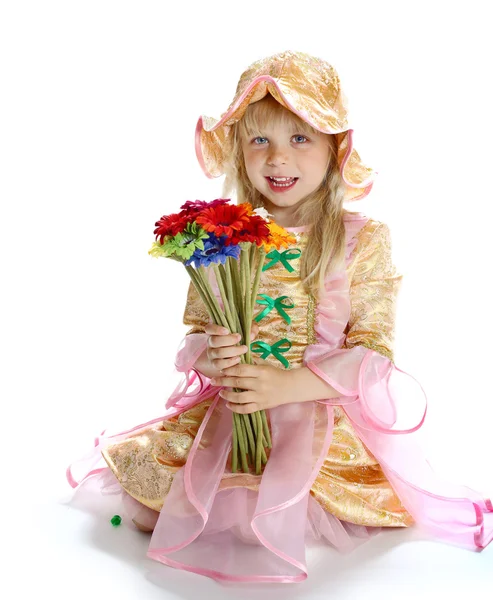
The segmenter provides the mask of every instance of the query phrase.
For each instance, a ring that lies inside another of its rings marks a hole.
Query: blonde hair
[[[311,227],[307,240],[306,247],[300,259],[300,275],[305,291],[318,298],[327,276],[341,269],[344,265],[346,244],[343,216],[346,211],[343,207],[344,195],[344,187],[337,160],[337,139],[335,135],[327,134],[331,156],[325,176],[320,186],[304,199],[297,208],[294,215],[295,221]],[[224,168],[226,176],[223,186],[222,197],[228,197],[232,191],[236,191],[237,205],[249,201],[255,209],[263,206],[263,196],[251,183],[246,172],[241,141],[253,135],[259,135],[263,125],[271,121],[297,125],[295,132],[313,136],[315,131],[310,125],[276,101],[271,95],[267,94],[264,98],[248,106],[243,117],[231,126],[230,134],[231,152]]]

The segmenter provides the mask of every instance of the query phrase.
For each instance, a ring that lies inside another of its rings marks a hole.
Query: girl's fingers
[[[235,356],[237,357],[233,357],[226,359],[216,359],[212,361],[211,362],[214,367],[218,370],[221,371],[227,368],[235,365],[240,363],[241,361],[240,356]]]
[[[210,349],[208,353],[210,359],[227,359],[233,357],[240,356],[246,353],[248,347],[244,346],[225,346],[227,347],[216,348]]]
[[[227,368],[241,363],[241,355],[236,356],[231,356],[231,357],[211,359],[211,363],[213,367],[217,369],[218,371],[222,371]]]
[[[230,334],[226,335],[210,335],[208,342],[209,347],[214,348],[222,348],[226,347],[235,346],[241,339],[240,334]]]
[[[233,412],[240,414],[248,414],[253,413],[259,410],[258,406],[254,403],[242,404],[238,404],[226,402],[226,407]]]
[[[220,325],[212,323],[208,323],[204,328],[205,332],[211,335],[226,335],[230,333],[229,329],[226,328]]]

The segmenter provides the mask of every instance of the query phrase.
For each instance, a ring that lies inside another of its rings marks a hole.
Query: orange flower
[[[274,248],[279,249],[283,247],[288,247],[288,246],[297,242],[297,240],[295,236],[271,220],[267,225],[269,229],[269,240],[263,244],[266,252],[268,252]]]

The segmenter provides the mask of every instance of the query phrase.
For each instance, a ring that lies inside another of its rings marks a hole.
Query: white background
[[[492,148],[491,36],[487,2],[256,2],[169,3],[162,1],[4,1],[0,8],[0,192],[1,312],[3,439],[4,550],[11,561],[9,597],[30,597],[30,590],[55,598],[110,597],[128,598],[269,597],[281,590],[288,596],[354,598],[434,596],[437,591],[485,591],[493,582],[492,547],[479,554],[435,543],[397,544],[408,532],[388,533],[345,559],[326,549],[303,584],[227,590],[209,579],[165,567],[145,557],[149,538],[125,525],[112,529],[108,519],[119,510],[118,496],[76,502],[65,478],[65,468],[92,447],[94,437],[107,427],[113,433],[160,415],[173,386],[173,357],[187,328],[181,322],[189,279],[178,263],[149,257],[155,221],[188,200],[220,198],[223,179],[208,180],[200,169],[194,150],[194,130],[200,114],[219,117],[231,103],[240,74],[256,59],[285,50],[303,51],[325,59],[336,67],[349,102],[349,116],[357,152],[379,175],[368,198],[345,206],[390,225],[395,263],[404,276],[399,300],[395,353],[396,365],[420,381],[429,399],[428,420],[423,432],[431,465],[446,478],[493,496],[491,453],[491,320]]]

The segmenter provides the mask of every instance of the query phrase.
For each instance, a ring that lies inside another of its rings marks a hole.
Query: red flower
[[[195,214],[207,208],[214,208],[214,207],[227,204],[231,199],[217,199],[209,202],[200,200],[192,201],[188,201],[180,207],[183,211],[179,214],[185,213],[190,214],[190,213]]]
[[[155,222],[156,228],[153,233],[156,234],[156,240],[160,237],[160,243],[163,244],[163,240],[165,236],[174,236],[183,231],[190,219],[181,213],[176,214],[164,215],[156,224]]]
[[[249,242],[254,243],[259,246],[266,242],[270,236],[270,231],[266,223],[263,218],[257,215],[250,215],[250,217],[244,228],[238,231],[234,231],[232,236],[225,241],[226,246],[237,244],[240,242]]]
[[[252,217],[248,214],[249,210],[247,205],[234,205],[223,204],[202,210],[195,220],[198,225],[208,232],[212,232],[218,237],[225,234],[229,238],[236,232],[240,231],[247,228],[248,224]]]

